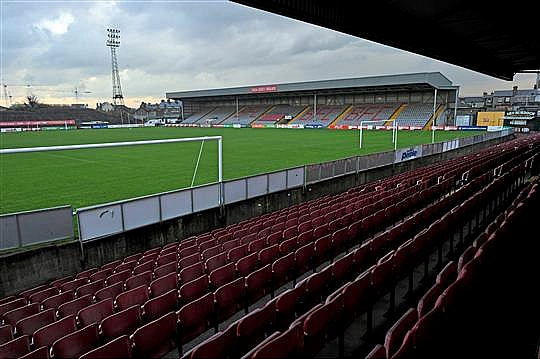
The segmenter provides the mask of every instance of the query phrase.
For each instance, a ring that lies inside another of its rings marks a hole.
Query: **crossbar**
[[[203,137],[183,138],[152,140],[105,143],[90,144],[68,145],[56,146],[34,147],[18,148],[0,149],[0,154],[26,153],[33,152],[57,151],[64,150],[86,149],[93,148],[117,147],[128,146],[145,145],[154,144],[173,143],[182,142],[191,142],[211,140],[218,140],[218,182],[222,183],[222,136],[205,136]]]

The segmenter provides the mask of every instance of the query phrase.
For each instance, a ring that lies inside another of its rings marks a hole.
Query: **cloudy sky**
[[[112,101],[111,50],[106,46],[107,28],[113,27],[121,30],[121,45],[117,52],[121,84],[125,102],[129,106],[137,108],[141,101],[158,102],[165,97],[165,92],[176,91],[245,86],[406,73],[439,71],[461,88],[461,95],[471,96],[502,89],[511,89],[514,84],[523,89],[532,87],[536,75],[517,74],[512,82],[500,80],[452,65],[306,23],[223,0],[219,1],[78,1],[0,0],[0,78],[13,102],[23,102],[28,94],[36,95],[42,103],[86,103],[93,108],[97,102]],[[6,105],[3,93],[0,105]]]

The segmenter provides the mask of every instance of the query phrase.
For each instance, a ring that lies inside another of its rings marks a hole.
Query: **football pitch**
[[[8,154],[2,154],[0,160],[0,214],[66,205],[72,205],[74,209],[189,187],[192,182],[202,142],[184,142],[165,144]],[[229,180],[304,165],[377,152],[393,150],[392,131],[376,130],[363,132],[362,149],[359,149],[359,130],[333,130],[199,128],[183,128],[153,127],[145,128],[26,132],[0,134],[0,149],[116,142],[211,136],[223,135],[223,180]],[[208,141],[203,144],[199,165],[194,181],[195,186],[218,181],[217,141]],[[398,149],[431,142],[432,131],[403,131],[398,132]],[[461,137],[476,135],[480,132],[436,131],[434,141],[439,142]]]

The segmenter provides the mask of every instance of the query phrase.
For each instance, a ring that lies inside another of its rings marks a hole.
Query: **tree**
[[[26,106],[31,109],[35,109],[39,107],[39,100],[37,96],[33,95],[28,95],[26,98],[27,101],[25,103]]]

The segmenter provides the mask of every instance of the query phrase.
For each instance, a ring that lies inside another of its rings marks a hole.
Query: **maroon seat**
[[[242,277],[247,275],[253,271],[258,267],[258,253],[256,252],[254,253],[248,254],[248,255],[240,259],[236,263],[237,278],[238,277]]]
[[[170,312],[163,316],[136,329],[132,336],[132,340],[134,345],[134,357],[139,358],[161,358],[167,354],[172,350],[178,347],[178,337],[176,316],[174,312]]]
[[[65,317],[69,315],[75,315],[82,309],[89,306],[93,303],[93,294],[88,294],[81,297],[79,297],[71,301],[61,304],[58,308],[58,317]]]
[[[8,359],[13,358],[18,358],[30,352],[31,351],[30,342],[30,335],[23,335],[12,340],[0,345],[0,358],[4,358]]]
[[[152,271],[149,270],[144,272],[134,275],[130,277],[125,280],[125,287],[126,291],[129,290],[133,289],[140,286],[144,286],[148,287],[153,278]]]
[[[110,275],[111,275],[113,269],[101,269],[96,272],[90,275],[89,280],[90,278],[90,282],[104,282],[106,278]]]
[[[131,335],[136,329],[142,325],[141,308],[138,304],[131,307],[108,316],[103,319],[100,324],[102,335],[105,341],[109,341],[123,335]]]
[[[416,305],[418,317],[421,317],[433,308],[436,301],[443,290],[442,286],[438,283],[434,283],[422,296],[418,301],[417,306]]]
[[[128,262],[124,262],[120,264],[114,269],[114,273],[120,273],[125,271],[129,271],[129,273],[132,273],[133,269],[139,264],[137,260],[132,260]]]
[[[177,262],[178,260],[178,256],[175,250],[174,252],[159,256],[156,261],[156,266],[159,266],[173,262]]]
[[[18,335],[22,335],[26,334],[31,335],[38,329],[42,328],[46,325],[53,323],[56,319],[56,312],[53,308],[41,311],[35,314],[19,320],[15,326],[15,330]]]
[[[297,323],[271,339],[258,346],[251,357],[253,359],[269,358],[274,357],[285,358],[302,357],[304,349],[304,338],[301,321]]]
[[[245,243],[231,249],[227,252],[227,258],[229,262],[235,263],[242,258],[248,254],[248,245],[249,244]]]
[[[65,303],[74,299],[74,293],[73,291],[69,291],[67,292],[63,292],[59,294],[55,295],[52,296],[46,299],[41,302],[43,309],[47,309],[52,308],[57,309],[60,305]]]
[[[86,277],[80,277],[73,280],[64,283],[60,286],[60,290],[63,292],[70,291],[74,291],[79,287],[88,283],[89,283],[89,279]]]
[[[103,288],[104,288],[105,284],[104,280],[99,280],[97,281],[91,282],[87,284],[81,286],[76,289],[76,293],[78,297],[81,297],[88,294],[94,295],[97,291]]]
[[[275,326],[277,330],[285,330],[299,314],[303,312],[305,296],[305,280],[297,284],[294,288],[288,289],[279,295],[275,297]]]
[[[245,300],[247,305],[250,305],[256,302],[260,299],[267,295],[272,293],[272,267],[270,263],[248,274],[245,278]]]
[[[236,333],[237,337],[236,344],[240,355],[244,354],[255,347],[259,343],[272,334],[275,330],[275,302],[269,301],[264,307],[255,309],[238,320]]]
[[[151,261],[147,261],[134,267],[133,270],[133,275],[137,275],[142,273],[145,272],[149,271],[153,272],[154,271],[155,263]]]
[[[100,346],[100,342],[98,334],[98,324],[95,323],[75,331],[60,338],[53,343],[52,348],[53,358],[63,358],[67,359],[72,358],[77,358],[87,352]]]
[[[46,284],[43,284],[23,291],[21,292],[16,296],[11,296],[4,298],[0,302],[0,307],[1,309],[1,305],[12,301],[13,300],[18,299],[22,299],[22,298],[29,302],[29,296],[33,294],[48,288],[50,288],[50,286]]]
[[[205,261],[209,259],[221,253],[225,254],[226,257],[226,253],[223,253],[222,250],[222,246],[223,245],[219,244],[205,249],[205,250],[201,252],[201,256],[204,262]]]
[[[86,270],[80,271],[82,272],[77,273],[76,278],[81,278],[85,277],[90,279],[90,276],[95,273],[99,270],[97,267],[93,267],[95,268],[90,268]]]
[[[447,287],[453,282],[457,279],[458,273],[457,269],[458,265],[456,261],[449,261],[437,275],[436,278],[436,283],[440,284],[442,288],[446,288]]]
[[[373,296],[373,289],[371,281],[371,273],[374,267],[374,265],[362,273],[349,285],[345,287],[343,291],[344,297],[343,315],[344,325],[346,327],[355,320],[354,319],[364,315],[366,315],[366,326],[367,324],[366,334],[370,334],[372,330],[372,313],[374,297]]]
[[[180,257],[178,264],[181,269],[185,268],[194,264],[201,261],[201,257],[199,252],[196,252],[188,256],[182,257]]]
[[[215,269],[223,266],[227,264],[228,262],[227,255],[225,252],[221,252],[205,260],[205,271],[209,274]]]
[[[315,256],[314,247],[314,243],[307,243],[295,251],[295,278],[311,270],[314,270],[314,254]]]
[[[150,299],[144,303],[142,308],[144,321],[149,322],[158,318],[164,315],[168,312],[177,310],[179,301],[178,291],[175,289],[173,289],[168,292],[162,294],[156,297]]]
[[[272,263],[272,286],[274,291],[283,285],[291,281],[295,278],[295,256],[293,251],[284,254]]]
[[[174,271],[155,279],[149,284],[150,294],[151,297],[156,297],[169,291],[173,289],[178,289],[178,274]]]
[[[58,288],[54,287],[49,287],[47,288],[42,290],[38,292],[36,292],[32,294],[28,297],[28,301],[31,302],[39,303],[48,298],[58,294],[59,292]],[[0,307],[0,315],[3,314],[2,309],[2,307]],[[25,300],[21,298],[23,301]]]
[[[335,339],[338,335],[341,322],[343,303],[343,293],[337,294],[331,300],[327,300],[323,305],[316,307],[308,313],[303,321],[304,343],[304,353],[309,357],[315,356],[325,345]]]
[[[279,250],[279,244],[275,244],[273,245],[260,250],[258,254],[258,257],[259,267],[262,267],[267,265],[273,263],[274,260],[278,258],[280,253]]]
[[[181,304],[186,304],[196,299],[209,292],[209,279],[207,273],[198,278],[184,284],[180,286],[179,292],[179,296]]]
[[[162,277],[171,273],[175,273],[177,274],[179,270],[178,262],[171,262],[166,264],[165,264],[158,267],[154,268],[153,272],[154,276],[155,279]]]
[[[305,297],[305,302],[308,307],[311,307],[316,304],[323,302],[327,295],[331,292],[331,288],[329,287],[332,277],[332,270],[331,266],[328,266],[319,272],[317,272],[312,274],[306,278]]]
[[[132,344],[128,335],[122,335],[117,338],[110,341],[98,347],[87,352],[79,357],[79,359],[91,359],[114,358],[132,358]]]
[[[5,325],[1,325],[0,328],[0,345],[5,343],[14,339],[13,326],[9,324]]]
[[[124,270],[119,272],[115,272],[115,273],[108,276],[105,281],[106,281],[107,286],[109,286],[120,282],[123,283],[132,275],[132,270],[130,269],[126,269]]]
[[[119,294],[123,292],[124,288],[124,283],[122,282],[118,282],[111,285],[105,287],[99,290],[95,293],[95,301],[98,302],[103,300],[109,298],[114,300]]]
[[[389,358],[393,356],[398,350],[402,344],[406,334],[414,325],[418,320],[418,313],[416,308],[412,307],[407,310],[387,331],[385,335],[384,346],[386,354]]]
[[[198,278],[204,274],[205,274],[205,266],[203,262],[198,262],[191,265],[180,270],[179,276],[181,285],[182,284],[184,284]]]
[[[190,359],[217,358],[236,358],[238,353],[237,348],[238,340],[237,342],[236,331],[237,327],[236,323],[233,323],[224,330],[216,333],[212,336],[197,345],[191,350]]]
[[[40,303],[31,303],[26,305],[13,309],[7,312],[3,315],[4,324],[9,324],[14,327],[19,320],[34,314],[38,313],[40,309]]]
[[[337,287],[353,279],[356,273],[353,272],[354,268],[354,254],[352,252],[338,259],[331,265],[332,280],[333,286]]]
[[[183,344],[187,343],[214,326],[214,298],[213,293],[210,292],[183,306],[176,312],[177,320],[179,324],[181,343]]]
[[[149,293],[147,285],[141,285],[141,286],[128,290],[117,295],[115,299],[116,307],[117,305],[118,310],[123,310],[135,305],[142,306],[149,298]]]
[[[50,357],[50,352],[49,347],[43,346],[36,349],[35,349],[24,355],[19,357],[19,359],[49,359]]]
[[[114,314],[114,301],[110,298],[106,298],[106,299],[88,306],[79,310],[77,314],[77,318],[81,327],[84,327],[93,323],[101,323],[102,320],[108,316]]]
[[[50,346],[58,339],[70,333],[74,332],[77,328],[76,317],[73,315],[66,317],[52,323],[44,326],[34,332],[32,336],[33,338],[33,344],[35,348],[43,346]]]
[[[216,323],[219,323],[229,318],[243,307],[245,295],[245,277],[241,277],[227,284],[226,284],[215,290],[214,295],[216,318]]]

